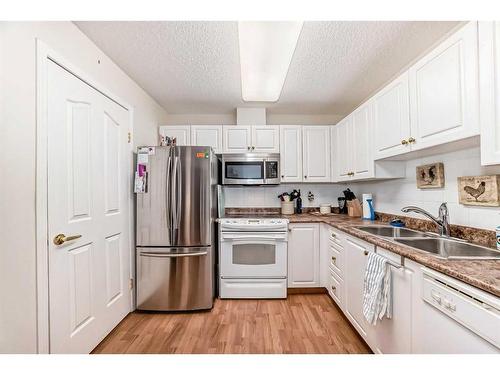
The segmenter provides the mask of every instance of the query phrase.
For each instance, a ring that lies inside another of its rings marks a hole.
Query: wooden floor
[[[326,294],[297,294],[288,296],[288,300],[216,300],[213,310],[207,312],[185,313],[131,313],[94,349],[93,353],[256,353],[370,353],[370,350],[357,334]]]

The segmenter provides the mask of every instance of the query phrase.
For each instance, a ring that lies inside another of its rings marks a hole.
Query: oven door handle
[[[279,241],[284,241],[288,238],[286,234],[282,234],[270,235],[269,234],[263,235],[247,235],[231,234],[223,233],[221,236],[221,240],[230,240],[237,241],[246,240],[269,241],[274,241],[272,240]]]

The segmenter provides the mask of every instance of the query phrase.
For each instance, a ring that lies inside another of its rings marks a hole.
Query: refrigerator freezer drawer
[[[173,311],[209,309],[213,306],[214,283],[213,276],[213,252],[211,247],[200,247],[198,248],[137,248],[137,306],[138,310]]]
[[[271,279],[228,279],[220,278],[220,299],[279,299],[287,297],[287,278]]]

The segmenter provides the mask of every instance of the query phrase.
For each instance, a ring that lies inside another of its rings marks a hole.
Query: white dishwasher
[[[421,353],[500,353],[500,303],[498,298],[444,275],[424,268],[422,274],[422,298],[424,302],[419,319],[421,339],[414,351]]]

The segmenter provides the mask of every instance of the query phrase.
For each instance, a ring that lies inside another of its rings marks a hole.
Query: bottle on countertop
[[[296,212],[297,214],[301,214],[302,212],[302,201],[300,193],[300,190],[298,190],[298,194],[296,200]]]

